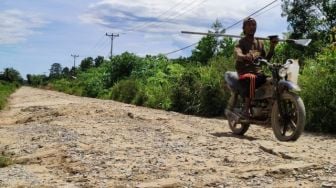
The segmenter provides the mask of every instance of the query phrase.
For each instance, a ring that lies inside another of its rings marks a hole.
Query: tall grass
[[[0,110],[4,108],[6,104],[7,100],[7,99],[11,93],[13,93],[17,87],[18,86],[14,83],[10,83],[2,81],[0,81]]]
[[[0,155],[0,168],[2,168],[10,165],[13,164],[12,158],[11,160],[9,157],[8,157]]]

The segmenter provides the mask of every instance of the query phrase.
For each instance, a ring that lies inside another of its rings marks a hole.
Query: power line
[[[274,1],[266,5],[260,9],[256,11],[248,16],[246,18],[250,17],[258,13],[268,7],[273,4],[277,1],[279,0],[274,0]],[[230,26],[226,28],[226,30],[231,28],[243,21],[245,18],[244,18],[240,20]]]
[[[157,20],[161,17],[168,13],[170,11],[174,9],[184,2],[184,0],[183,0],[179,1],[179,2],[175,4],[171,7],[162,13],[160,15],[156,16]],[[150,21],[150,23],[140,24],[136,26],[134,26],[133,28],[126,30],[129,32],[135,31],[142,28],[151,23]],[[194,3],[195,0],[193,0]]]
[[[194,43],[192,44],[177,50],[167,53],[166,53],[162,55],[166,55],[166,56],[177,52],[180,51],[181,51],[188,48],[197,44],[199,42]]]
[[[166,14],[168,13],[182,4],[185,0],[181,0],[165,11],[157,16],[157,20],[158,20],[162,17],[163,18],[167,21],[171,20],[175,18],[188,12],[205,2],[206,0],[197,3],[197,0],[194,0],[182,7],[181,8],[180,10],[186,10],[176,15],[170,15]],[[163,23],[156,24],[158,23],[156,23],[151,22],[147,23],[138,25],[128,30],[130,32],[138,30],[152,25],[158,25]],[[113,34],[113,33],[109,35],[106,32],[106,36],[112,37],[111,38],[111,44],[110,55],[112,58],[113,44],[113,40],[115,37],[119,37],[119,34]],[[101,37],[95,44],[93,48],[98,48],[98,46],[101,46],[102,42],[101,42],[103,37]],[[188,8],[190,9],[185,9]]]
[[[97,41],[93,47],[93,49],[99,48],[97,47],[100,46],[105,40],[102,39],[106,36],[105,35],[101,35],[98,41]]]
[[[203,0],[199,2],[196,1],[198,0],[195,0],[183,7],[182,8],[181,10],[185,10],[179,13],[174,15],[170,15],[169,17],[162,19],[164,20],[161,20],[166,22],[172,20],[177,17],[181,16],[194,9],[202,4],[208,0]],[[133,31],[145,28],[146,27],[156,25],[156,26],[164,24],[162,23],[164,22],[156,23],[152,22],[147,23],[143,25],[142,26],[132,30],[130,31]]]
[[[202,4],[206,1],[208,0],[203,0],[197,4],[184,7],[184,8],[188,8],[184,10],[186,11],[180,12],[180,13],[170,17],[163,21],[167,21],[166,22],[174,19],[175,18],[183,15],[186,14],[186,13],[191,11]],[[163,24],[163,22],[159,22],[161,23],[153,23],[149,25],[154,25],[158,26]]]
[[[75,55],[71,54],[71,55],[74,59],[74,69],[76,66],[76,58],[80,56],[79,55]]]
[[[110,54],[110,58],[112,58],[113,52],[112,54],[113,50],[113,42],[114,38],[119,37],[119,34],[110,33],[112,34],[105,33],[107,34],[105,35],[111,38],[111,45]]]
[[[257,17],[275,8],[281,4],[282,3],[278,3],[268,9],[262,12],[260,12],[260,13],[255,15],[254,17]]]
[[[225,28],[225,31],[233,27],[244,20],[245,19],[252,16],[256,14],[273,4],[277,1],[279,0],[275,0],[270,3],[259,9],[248,16],[240,20],[233,24],[228,27]],[[175,53],[179,51],[181,51],[197,44],[198,42],[192,44],[179,49],[163,54],[165,55],[169,55]],[[263,12],[264,13],[270,10],[269,8],[268,10]],[[261,15],[260,13],[258,16]]]

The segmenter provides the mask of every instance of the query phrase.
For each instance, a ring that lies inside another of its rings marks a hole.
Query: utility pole
[[[107,34],[105,35],[111,38],[111,45],[110,54],[110,58],[112,58],[112,57],[113,53],[112,55],[113,47],[113,42],[114,38],[119,37],[119,34],[110,33],[112,34],[105,33]]]
[[[77,64],[75,64],[77,56],[78,58],[79,56],[80,55],[75,55],[71,54],[71,55],[74,59],[74,69],[76,65]]]

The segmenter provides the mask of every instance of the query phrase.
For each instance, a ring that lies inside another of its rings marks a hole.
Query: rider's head
[[[250,17],[249,17],[245,19],[244,18],[243,25],[243,31],[244,35],[251,35],[253,36],[255,34],[257,26],[256,20]]]

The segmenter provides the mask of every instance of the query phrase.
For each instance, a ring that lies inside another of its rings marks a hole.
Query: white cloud
[[[217,19],[221,22],[224,28],[231,25],[270,3],[272,1],[249,0],[251,1],[239,0],[172,0],[168,1],[164,0],[158,0],[154,1],[150,0],[126,0],[122,1],[116,0],[100,0],[99,2],[91,4],[85,12],[79,17],[82,22],[97,25],[111,32],[124,33],[128,34],[120,38],[124,43],[123,49],[133,49],[140,54],[147,53],[151,54],[160,51],[167,51],[177,49],[199,41],[202,36],[181,34],[180,31],[184,30],[206,32],[209,30],[213,22]],[[258,24],[257,36],[264,36],[277,34],[280,35],[287,29],[284,25],[285,21],[281,17],[280,0],[254,16],[257,20]],[[230,34],[240,34],[241,30],[241,23],[240,23],[226,32]],[[138,36],[137,40],[131,40],[134,36]],[[133,43],[137,43],[139,47],[135,47]]]
[[[26,40],[27,37],[36,33],[35,29],[42,27],[42,26],[47,23],[38,16],[38,15],[20,11],[21,10],[5,10],[7,11],[0,12],[0,44],[12,44],[20,42]]]
[[[249,15],[269,3],[264,1],[256,0],[244,1],[246,0],[228,0],[224,1],[220,0],[187,0],[189,1],[173,0],[169,1],[163,0],[149,1],[151,0],[139,0],[135,1],[131,0],[126,0],[122,1],[116,0],[104,0],[91,5],[87,12],[80,17],[83,22],[103,25],[109,28],[117,28],[121,30],[126,30],[133,27],[135,25],[142,25],[142,28],[135,27],[136,30],[151,32],[155,32],[155,29],[159,30],[166,25],[174,23],[176,25],[170,30],[186,26],[203,27],[207,26],[208,28],[218,17],[223,23],[224,27]],[[270,18],[280,17],[280,13],[278,9],[271,9],[264,13],[268,19]],[[279,1],[267,8],[270,8],[275,5],[279,5]],[[151,22],[151,24],[142,24],[145,22]],[[159,23],[160,27],[156,27]]]

